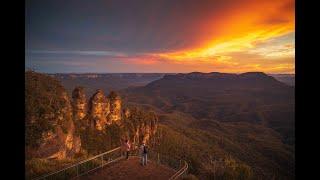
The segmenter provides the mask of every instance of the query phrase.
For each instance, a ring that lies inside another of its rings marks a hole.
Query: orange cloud
[[[207,37],[200,46],[181,50],[173,52],[152,54],[161,59],[171,60],[173,63],[204,64],[213,64],[212,69],[218,65],[225,65],[224,71],[232,72],[241,70],[246,71],[259,70],[269,72],[273,72],[277,71],[290,73],[294,73],[294,45],[285,43],[281,45],[274,45],[270,44],[262,48],[258,48],[259,44],[263,44],[271,39],[275,39],[294,32],[294,1],[290,0],[261,0],[257,1],[245,1],[247,2],[235,9],[232,9],[222,15],[220,19],[215,18],[211,19],[207,19],[214,21],[211,26],[209,22],[198,28],[206,28],[213,29],[212,33],[205,34]],[[233,55],[238,52],[247,53],[254,53],[258,54],[261,61],[257,64],[250,64],[250,62],[235,55]],[[278,59],[291,57],[291,61],[284,64],[278,63]],[[263,62],[271,58],[276,58],[271,64]],[[241,69],[235,66],[241,64]]]

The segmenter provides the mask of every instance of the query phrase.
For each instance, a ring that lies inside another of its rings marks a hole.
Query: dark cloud
[[[108,0],[89,1],[79,0],[64,1],[58,0],[54,0],[38,1],[33,0],[27,1],[26,12],[26,34],[28,39],[27,44],[28,49],[50,49],[54,50],[65,49],[71,50],[75,49],[88,50],[107,50],[130,51],[139,51],[144,52],[155,51],[159,52],[169,49],[181,49],[194,44],[202,42],[206,34],[211,34],[215,30],[203,28],[209,17],[215,16],[217,18],[233,7],[236,1],[208,0],[197,1],[191,0],[177,1],[167,0],[163,1],[155,0],[146,0],[130,1],[116,0],[112,1]],[[212,24],[215,21],[210,20]]]

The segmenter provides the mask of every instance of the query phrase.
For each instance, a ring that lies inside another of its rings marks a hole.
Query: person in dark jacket
[[[144,141],[140,147],[141,162],[141,165],[145,166],[146,164],[147,166],[147,159],[148,149]]]

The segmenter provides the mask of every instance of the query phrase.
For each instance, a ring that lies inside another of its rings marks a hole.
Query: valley
[[[186,159],[190,166],[190,173],[201,179],[246,179],[250,178],[257,179],[290,179],[294,178],[295,164],[294,150],[295,144],[295,130],[294,87],[279,81],[273,77],[261,72],[253,72],[238,74],[216,73],[159,74],[135,74],[125,75],[121,74],[100,76],[101,75],[76,75],[68,74],[52,76],[61,82],[70,96],[73,92],[75,87],[81,86],[83,88],[77,96],[83,99],[77,103],[88,101],[91,94],[99,89],[107,93],[116,90],[121,98],[123,107],[132,107],[131,112],[140,113],[133,108],[138,108],[146,112],[154,112],[157,116],[158,127],[151,139],[153,149],[165,156]],[[103,141],[104,135],[86,130],[82,136],[86,137],[89,133],[91,138],[82,138],[83,148],[94,154],[103,151],[100,147],[112,146],[112,144],[107,145]],[[116,145],[118,136],[114,132],[117,127],[109,126],[106,130],[108,138]],[[138,116],[132,116],[131,120],[126,122],[134,122]],[[93,137],[100,139],[93,143],[91,142]],[[126,128],[128,132],[135,131]]]

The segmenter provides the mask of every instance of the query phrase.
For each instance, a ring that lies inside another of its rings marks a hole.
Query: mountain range
[[[58,73],[56,74],[48,74],[51,76],[61,81],[62,85],[71,93],[75,86],[81,86],[86,87],[85,92],[88,96],[94,93],[96,90],[101,88],[104,92],[108,92],[113,90],[115,91],[134,86],[144,86],[153,81],[160,79],[166,75],[174,75],[178,73],[80,73],[82,74],[76,73]],[[283,82],[291,86],[294,86],[294,82],[295,76],[292,74],[269,74],[270,76],[275,77],[278,81]]]

